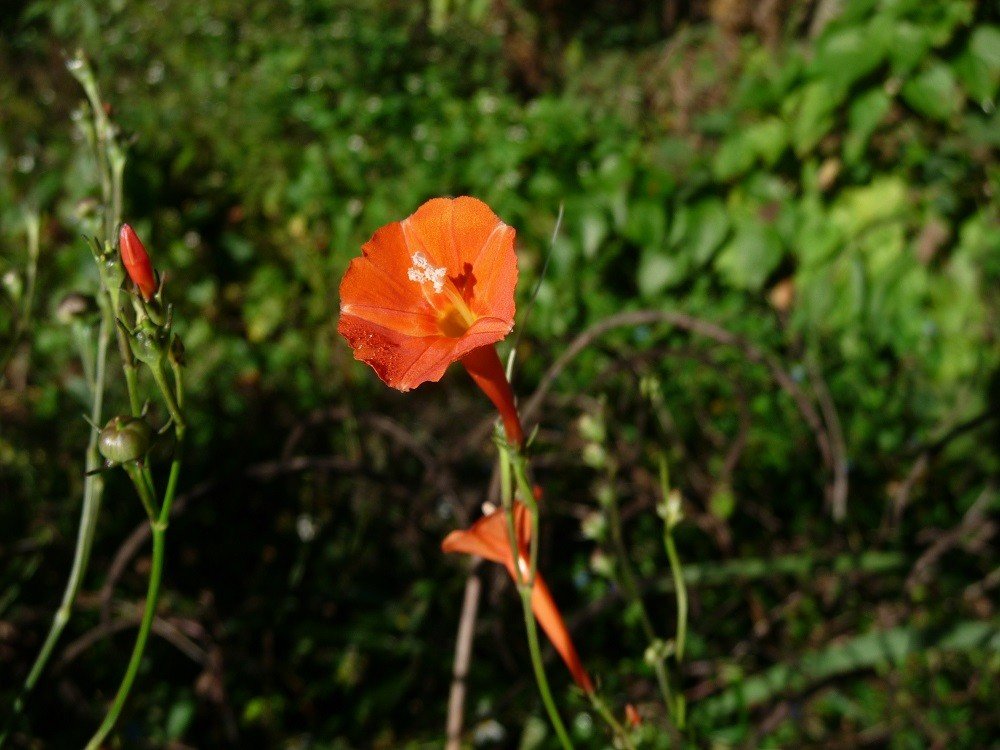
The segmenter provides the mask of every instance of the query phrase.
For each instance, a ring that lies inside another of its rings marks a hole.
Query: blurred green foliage
[[[195,647],[185,654],[165,639],[153,645],[121,733],[126,746],[413,747],[441,741],[463,572],[436,548],[444,533],[477,513],[489,475],[489,445],[465,440],[489,414],[460,376],[405,396],[388,392],[336,337],[337,286],[348,261],[374,229],[437,195],[476,194],[519,231],[521,311],[550,257],[530,319],[522,320],[515,389],[526,396],[572,336],[616,311],[674,309],[718,324],[778,358],[843,444],[849,487],[846,522],[833,523],[823,499],[832,478],[792,397],[742,351],[663,327],[642,326],[603,336],[562,373],[541,417],[538,470],[550,501],[543,563],[568,614],[601,606],[617,589],[599,560],[608,540],[588,531],[595,471],[580,459],[576,417],[602,415],[637,573],[652,582],[667,578],[655,515],[655,450],[666,448],[692,518],[678,533],[684,559],[734,572],[694,588],[688,691],[714,693],[750,674],[778,675],[839,639],[877,642],[873,631],[947,633],[958,620],[997,624],[989,588],[975,588],[998,565],[989,527],[966,529],[927,579],[912,577],[914,561],[962,517],[999,473],[1000,113],[1000,18],[989,2],[897,0],[773,4],[772,17],[736,0],[693,12],[676,3],[326,2],[19,0],[10,5],[0,39],[0,334],[8,341],[24,317],[25,208],[43,214],[38,288],[26,338],[14,347],[0,392],[0,697],[8,696],[32,658],[72,550],[80,486],[86,395],[72,331],[54,315],[64,293],[93,291],[97,276],[79,234],[94,231],[94,174],[86,145],[73,137],[73,113],[81,97],[63,66],[63,53],[81,47],[93,59],[116,122],[133,137],[126,177],[126,213],[166,276],[188,352],[193,453],[184,487],[193,494],[173,533],[163,613]],[[766,699],[720,719],[692,703],[693,742],[777,746],[883,740],[890,746],[983,746],[997,736],[997,648],[978,641],[936,651],[933,636],[901,658],[870,659]],[[510,591],[493,584],[484,598],[469,689],[468,726],[480,747],[547,747]],[[79,745],[121,672],[124,632],[57,664],[31,705],[26,733],[53,747]],[[606,604],[576,630],[583,653],[617,705],[656,701],[637,627]],[[89,585],[98,589],[121,542],[142,517],[122,482],[112,476]],[[126,619],[143,582],[142,556],[122,577],[111,609]],[[829,560],[875,549],[899,554],[900,566],[831,568]],[[563,700],[582,747],[604,743],[580,699]],[[741,561],[801,554],[813,565],[759,577]],[[93,634],[101,616],[92,599],[82,602],[72,639]],[[290,469],[279,464],[290,457],[341,457],[350,467]],[[371,417],[387,414],[433,458],[415,454]],[[652,612],[670,623],[672,599],[651,591]],[[648,746],[665,746],[652,720]],[[562,230],[548,242],[562,205]]]

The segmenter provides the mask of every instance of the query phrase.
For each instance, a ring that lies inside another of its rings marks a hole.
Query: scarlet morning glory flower
[[[155,273],[148,255],[142,243],[132,228],[127,224],[123,224],[119,232],[119,248],[123,264],[130,278],[139,290],[145,300],[149,301],[156,292],[157,284]]]
[[[468,197],[430,199],[405,220],[382,226],[362,248],[362,256],[353,259],[340,285],[340,317],[338,329],[353,348],[355,358],[370,365],[387,385],[405,392],[427,381],[437,382],[451,363],[459,359],[500,412],[509,440],[516,445],[523,443],[523,433],[513,400],[513,394],[493,345],[512,331],[515,311],[514,294],[518,273],[514,244],[515,230],[500,220],[484,202]]]
[[[467,530],[457,530],[450,533],[442,543],[442,550],[447,553],[461,553],[478,556],[490,561],[503,564],[511,575],[515,577],[514,558],[508,534],[507,521],[504,510],[499,509],[481,518]],[[594,686],[579,657],[566,626],[549,589],[540,575],[536,572],[532,588],[531,604],[535,617],[564,661],[577,685],[585,692],[593,693]],[[528,560],[531,525],[530,516],[526,508],[520,503],[515,503],[515,524],[519,548],[518,565],[523,579],[530,575]]]

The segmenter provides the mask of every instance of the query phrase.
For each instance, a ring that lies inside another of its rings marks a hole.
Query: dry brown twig
[[[141,617],[141,611],[119,619],[98,624],[67,645],[63,651],[60,661],[62,667],[72,662],[88,649],[100,641],[126,630],[138,627]],[[203,665],[206,659],[206,651],[186,635],[172,621],[157,616],[153,624],[153,632],[167,641],[193,661]]]
[[[936,539],[920,556],[914,564],[906,581],[906,590],[911,590],[927,581],[940,559],[950,550],[963,545],[981,547],[996,533],[997,524],[987,519],[987,515],[994,499],[995,488],[988,486],[981,493],[965,513],[957,526],[938,535]]]
[[[828,430],[812,402],[782,365],[777,356],[761,349],[737,335],[712,322],[674,311],[644,310],[613,315],[595,324],[576,337],[545,373],[534,393],[525,403],[522,413],[523,420],[527,425],[536,417],[546,396],[558,377],[573,359],[589,347],[596,339],[613,330],[644,325],[667,324],[737,349],[750,361],[767,367],[776,383],[791,397],[803,419],[812,432],[825,467],[834,477],[838,476],[837,450],[833,446]],[[845,472],[837,491],[846,498],[847,489]],[[831,402],[828,406],[832,411],[827,420],[839,425]]]
[[[477,558],[468,572],[457,633],[453,669],[453,676],[449,696],[446,726],[446,750],[460,750],[463,731],[466,682],[471,662],[472,644],[481,591],[482,583],[477,573],[479,562]]]

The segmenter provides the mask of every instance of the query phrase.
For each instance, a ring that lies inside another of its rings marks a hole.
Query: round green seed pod
[[[149,425],[142,419],[123,416],[116,416],[110,420],[99,434],[98,446],[101,453],[111,464],[121,464],[142,459],[148,451],[152,440],[152,431]]]

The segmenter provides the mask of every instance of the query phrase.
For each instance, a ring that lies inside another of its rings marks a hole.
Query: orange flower
[[[145,300],[150,301],[157,290],[157,282],[155,273],[148,255],[142,243],[132,228],[127,224],[123,224],[120,229],[119,236],[119,248],[123,264],[130,278],[139,290]]]
[[[632,728],[639,728],[642,724],[642,720],[641,716],[636,708],[633,704],[629,703],[625,705],[625,713],[626,723]]]
[[[437,382],[451,363],[460,359],[474,379],[500,411],[510,441],[520,446],[524,437],[514,404],[513,394],[493,345],[512,331],[515,310],[514,295],[518,272],[514,244],[515,230],[502,222],[485,203],[470,197],[430,199],[405,220],[382,226],[362,248],[362,257],[353,259],[340,285],[340,317],[338,329],[353,348],[355,358],[370,365],[386,384],[405,392],[427,381]]]
[[[501,508],[480,519],[467,530],[457,530],[450,533],[442,543],[442,550],[447,553],[461,553],[473,555],[504,565],[510,574],[515,577],[514,561],[508,534],[507,521],[504,512]],[[532,608],[537,620],[564,661],[578,686],[587,693],[593,692],[594,686],[579,657],[563,619],[546,584],[536,571],[531,600]],[[528,557],[531,527],[530,516],[523,504],[515,503],[515,524],[519,547],[518,563],[522,577],[526,578],[530,573]]]

